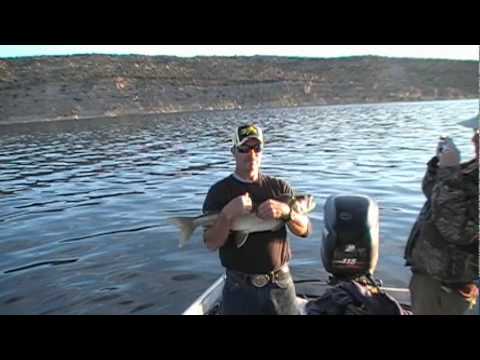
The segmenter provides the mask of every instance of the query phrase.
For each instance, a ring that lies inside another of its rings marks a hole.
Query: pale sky
[[[0,45],[0,58],[7,57],[50,55],[89,54],[93,53],[104,54],[132,54],[155,55],[170,55],[182,57],[190,57],[199,55],[206,56],[236,56],[270,55],[283,56],[314,57],[322,58],[333,57],[367,55],[373,55],[393,57],[425,58],[446,59],[479,60],[479,45]]]

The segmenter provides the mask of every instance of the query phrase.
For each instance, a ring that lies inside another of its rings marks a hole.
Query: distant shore
[[[213,109],[173,111],[163,111],[159,110],[155,111],[141,111],[112,114],[96,114],[85,116],[79,115],[63,116],[59,116],[52,118],[43,118],[36,116],[25,117],[10,119],[7,121],[0,121],[0,126],[3,125],[28,124],[33,123],[71,121],[76,121],[100,119],[112,119],[133,116],[143,116],[175,114],[198,112],[217,112],[241,110],[250,111],[255,110],[276,109],[280,109],[303,108],[325,106],[323,107],[345,105],[370,105],[394,103],[404,103],[399,101],[393,102],[388,102],[355,103],[340,103],[336,104],[314,105],[289,106],[269,107],[244,108]],[[464,99],[425,100],[413,101],[404,101],[407,102],[455,101],[479,100],[476,98],[468,98]]]
[[[478,61],[419,59],[395,59],[369,56],[331,59],[315,59],[268,57],[205,57],[189,58],[137,56],[78,55],[74,56],[47,56],[12,59],[0,59],[0,124],[28,123],[69,120],[76,121],[99,118],[114,118],[132,115],[144,115],[210,111],[247,110],[312,106],[448,100],[478,99]]]

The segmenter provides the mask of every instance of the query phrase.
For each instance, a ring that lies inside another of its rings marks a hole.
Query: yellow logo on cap
[[[243,135],[247,136],[252,135],[258,135],[257,129],[255,127],[251,126],[249,127],[241,130],[242,134]]]

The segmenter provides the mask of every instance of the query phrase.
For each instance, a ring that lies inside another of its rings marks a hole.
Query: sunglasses
[[[257,144],[253,145],[245,145],[237,146],[236,148],[239,153],[245,154],[249,152],[250,150],[254,150],[255,153],[258,153],[262,151],[262,145],[260,144]]]

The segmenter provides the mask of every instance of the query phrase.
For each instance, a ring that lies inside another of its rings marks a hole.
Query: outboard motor
[[[367,196],[361,195],[332,195],[327,200],[324,207],[324,226],[321,253],[322,261],[326,270],[338,279],[353,279],[360,276],[372,277],[377,265],[379,249],[379,211],[376,202]]]

